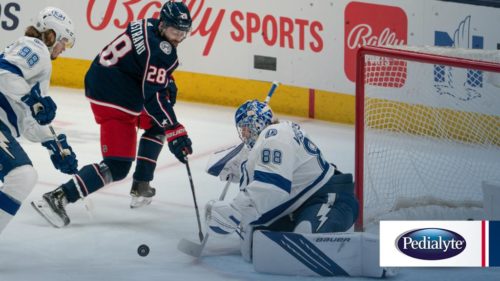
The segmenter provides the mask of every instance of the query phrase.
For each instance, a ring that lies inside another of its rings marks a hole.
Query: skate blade
[[[53,213],[54,212],[47,210],[51,208],[47,205],[47,203],[43,201],[36,202],[32,200],[31,205],[48,223],[54,227],[58,228],[62,228],[67,225],[61,220],[59,216],[53,214]]]
[[[134,209],[135,208],[139,208],[151,204],[152,200],[152,198],[150,197],[145,197],[139,196],[141,197],[132,197],[132,202],[131,200],[130,208]]]

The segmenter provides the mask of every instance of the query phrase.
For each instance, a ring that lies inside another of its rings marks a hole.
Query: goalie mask
[[[76,40],[74,32],[74,26],[71,19],[67,15],[65,12],[58,8],[52,7],[45,7],[39,14],[36,20],[34,27],[40,32],[45,32],[49,30],[53,30],[56,34],[56,38],[55,42],[58,42],[64,39],[66,39],[64,43],[67,48],[72,48]]]
[[[242,105],[238,108],[235,114],[235,121],[236,125],[239,135],[240,139],[250,148],[252,148],[257,140],[260,133],[268,126],[274,122],[274,118],[273,113],[270,107],[266,103],[260,102],[257,100],[249,100]]]

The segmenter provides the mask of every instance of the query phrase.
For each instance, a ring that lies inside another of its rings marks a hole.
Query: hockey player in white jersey
[[[29,195],[37,180],[37,173],[33,167],[30,158],[15,138],[22,136],[33,142],[39,142],[49,150],[50,157],[55,167],[64,173],[71,174],[77,171],[77,164],[76,155],[68,144],[64,134],[57,135],[57,141],[47,125],[51,123],[55,116],[57,107],[53,100],[48,95],[48,91],[52,69],[51,60],[55,59],[67,48],[71,48],[75,41],[74,28],[70,18],[59,8],[47,7],[40,12],[34,25],[27,28],[24,36],[8,46],[0,55],[0,180],[4,181],[0,189],[0,233],[19,209],[24,199]]]
[[[240,138],[245,143],[246,148],[236,148],[219,154],[207,168],[207,172],[222,179],[239,178],[240,193],[230,202],[212,200],[208,202],[205,208],[205,218],[210,232],[224,235],[236,232],[241,237],[241,252],[244,259],[253,262],[256,271],[278,274],[324,276],[360,276],[381,277],[387,274],[386,269],[380,268],[378,260],[378,236],[370,234],[347,232],[353,225],[358,215],[358,202],[354,195],[353,175],[342,173],[332,164],[325,160],[320,150],[298,124],[287,121],[277,121],[267,103],[252,100],[246,102],[237,109],[235,119]]]
[[[232,202],[214,201],[209,202],[208,209],[210,213],[208,217],[208,225],[212,231],[220,233],[232,232],[238,229],[238,225],[262,226],[268,229],[274,229],[282,231],[316,232],[336,232],[348,230],[357,218],[358,204],[353,192],[352,175],[340,173],[335,166],[324,159],[319,148],[312,142],[298,124],[286,121],[276,121],[270,108],[266,103],[255,100],[248,101],[238,108],[235,118],[237,128],[241,139],[249,150],[246,159],[240,159],[240,165],[232,165],[240,170],[233,169],[232,174],[240,177],[240,192]]]

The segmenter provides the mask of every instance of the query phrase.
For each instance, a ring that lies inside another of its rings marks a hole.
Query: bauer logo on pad
[[[380,221],[380,266],[397,267],[477,267],[500,266],[500,222],[495,221]]]

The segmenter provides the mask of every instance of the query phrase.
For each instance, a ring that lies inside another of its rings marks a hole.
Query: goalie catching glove
[[[169,149],[181,163],[186,163],[186,157],[188,154],[192,154],[192,143],[190,139],[187,134],[187,132],[182,124],[178,123],[166,129],[166,138],[168,142]]]
[[[49,140],[41,144],[49,150],[50,157],[52,161],[55,168],[66,174],[72,174],[77,173],[78,162],[76,158],[76,155],[68,144],[66,138],[65,134],[61,134],[56,138],[60,144],[62,151],[60,150],[58,145],[55,140]]]

